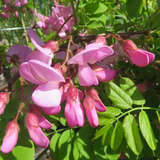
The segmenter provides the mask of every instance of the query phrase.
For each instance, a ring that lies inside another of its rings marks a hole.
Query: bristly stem
[[[75,21],[75,25],[77,25],[77,17],[76,10],[75,9],[73,0],[70,0],[73,11],[74,21]]]

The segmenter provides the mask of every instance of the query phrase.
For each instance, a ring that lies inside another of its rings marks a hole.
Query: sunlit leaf
[[[152,150],[155,150],[157,145],[156,143],[156,139],[153,132],[150,122],[150,121],[146,112],[145,111],[141,111],[139,115],[139,121],[140,129],[144,138],[149,146]]]
[[[124,118],[123,125],[124,131],[126,140],[128,145],[133,152],[137,155],[139,155],[141,152],[143,148],[143,146],[139,130],[135,119],[133,115],[128,115]]]

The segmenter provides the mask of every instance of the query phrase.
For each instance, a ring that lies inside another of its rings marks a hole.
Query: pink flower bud
[[[140,83],[136,85],[140,92],[143,93],[147,91],[148,89],[148,84],[146,83]]]
[[[11,151],[15,146],[17,144],[19,129],[18,123],[17,122],[13,120],[14,121],[9,122],[7,126],[5,137],[4,136],[3,141],[1,146],[1,150],[3,153],[7,153]]]
[[[89,124],[93,127],[97,127],[99,123],[98,118],[98,116],[96,110],[94,101],[90,96],[86,96],[83,103],[85,108],[87,117]]]
[[[129,40],[126,40],[124,43],[123,47],[125,52],[130,56],[132,55],[132,52],[136,51],[138,49],[136,45],[133,41]]]
[[[5,108],[7,103],[9,102],[9,98],[10,92],[1,92],[0,95],[0,115],[3,114]]]
[[[107,67],[106,67],[95,66],[91,68],[94,70],[94,71],[98,80],[103,82],[107,82],[115,78],[116,72],[116,70],[107,68]]]
[[[127,54],[132,63],[140,67],[144,67],[148,65],[152,62],[154,61],[155,57],[153,53],[137,48],[137,46],[130,40],[126,40],[124,43],[124,50]]]
[[[31,138],[36,145],[43,148],[47,148],[49,143],[49,140],[47,136],[44,135],[46,134],[44,134],[39,126],[39,122],[38,118],[35,113],[29,112],[28,114],[27,112],[25,123],[29,133],[30,138]]]
[[[30,108],[31,112],[35,113],[37,117],[39,122],[38,121],[39,127],[46,129],[47,129],[47,130],[52,128],[52,124],[42,115],[36,106],[32,104],[31,106],[30,104]]]
[[[44,48],[46,48],[50,49],[53,53],[59,50],[58,42],[57,41],[53,41],[51,40],[47,42],[46,42],[44,46]]]
[[[91,88],[88,93],[88,96],[89,94],[94,101],[95,107],[97,111],[101,112],[105,112],[106,111],[106,107],[102,102],[99,97],[97,91],[93,88]]]
[[[71,86],[68,91],[67,94],[67,100],[65,108],[65,115],[67,122],[69,126],[74,127],[77,125],[81,127],[84,125],[84,117],[83,108],[80,102],[79,98],[78,89],[76,87],[72,86]]]

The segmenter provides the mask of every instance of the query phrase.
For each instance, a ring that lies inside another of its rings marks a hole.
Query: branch
[[[75,21],[75,25],[77,25],[77,19],[76,10],[75,9],[73,0],[70,0],[73,11],[74,21]]]

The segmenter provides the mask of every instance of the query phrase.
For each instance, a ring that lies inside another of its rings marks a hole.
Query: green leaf
[[[115,106],[122,109],[127,109],[132,107],[132,100],[129,95],[125,92],[117,85],[113,82],[108,82],[107,84],[106,82],[105,89],[106,93],[108,98],[112,101]]]
[[[90,21],[88,25],[87,25],[89,29],[96,29],[97,30],[99,28],[105,27],[102,25],[104,24],[99,21]]]
[[[88,155],[86,148],[86,145],[81,138],[77,137],[75,141],[74,139],[73,146],[73,156],[74,160],[79,160],[80,158],[83,159],[90,159],[89,153]],[[88,143],[87,145],[89,145]]]
[[[131,18],[139,15],[140,14],[141,14],[143,7],[143,0],[127,0],[126,5],[126,9],[128,14]]]
[[[59,159],[67,160],[71,159],[69,158],[70,156],[72,147],[71,143],[72,143],[71,141],[73,137],[74,133],[73,130],[69,129],[71,130],[64,131],[60,137],[58,143],[59,157]]]
[[[150,121],[146,112],[145,111],[141,111],[139,115],[139,121],[140,129],[144,138],[149,146],[152,150],[155,150],[157,145],[155,136],[154,135],[150,122]]]
[[[132,80],[126,77],[121,77],[120,82],[120,87],[132,98],[133,104],[138,105],[143,105],[145,104],[145,100],[142,94],[141,94],[136,86]]]
[[[133,115],[129,115],[125,117],[123,122],[123,126],[126,140],[128,145],[133,152],[137,155],[139,155],[141,152],[143,148],[143,146],[141,138],[137,124],[135,119]]]
[[[53,135],[50,141],[50,145],[51,155],[53,159],[59,159],[59,156],[57,148],[59,147],[57,147],[58,143],[58,142],[60,135],[61,134],[57,133]]]
[[[152,28],[156,28],[156,29],[160,27],[160,22],[159,24],[160,18],[160,11],[159,9],[156,13],[156,14],[153,15],[151,19],[151,24]]]
[[[87,14],[88,12],[89,16],[91,14],[95,14],[93,15],[97,14],[104,13],[107,9],[106,5],[100,2],[98,2],[92,3],[94,2],[90,3],[91,2],[87,3],[86,4],[85,9]]]
[[[124,133],[123,135],[123,129],[122,125],[120,121],[117,121],[117,122],[113,130],[111,138],[111,142],[110,145],[112,150],[117,150],[120,146],[122,142],[123,138]]]
[[[110,124],[106,124],[105,126],[98,130],[96,132],[94,139],[98,139],[100,137],[105,135],[103,134],[107,134],[107,133],[112,126],[112,123],[108,123]]]
[[[119,108],[111,107],[107,106],[107,110],[104,112],[98,112],[99,117],[113,118],[116,116],[117,116],[121,113],[122,113],[120,109]]]

